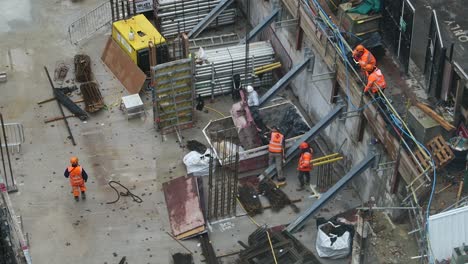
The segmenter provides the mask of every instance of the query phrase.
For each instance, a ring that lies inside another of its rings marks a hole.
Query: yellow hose
[[[205,108],[217,113],[223,117],[226,117],[223,113],[213,108],[206,106],[205,107]]]
[[[275,264],[278,264],[272,243],[268,230],[266,231],[267,235],[271,250]],[[249,215],[247,211],[244,207],[242,203],[240,202],[239,198],[236,198],[237,201],[241,207],[245,212],[249,218],[252,222],[253,223],[258,227],[260,227],[260,225]]]

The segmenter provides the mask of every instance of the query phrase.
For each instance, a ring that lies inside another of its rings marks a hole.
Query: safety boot
[[[83,190],[81,193],[81,197],[83,200],[86,199],[86,194]]]
[[[299,185],[297,189],[296,187],[296,191],[303,191],[305,189],[304,186],[305,185]]]
[[[79,196],[74,196],[75,201],[79,201]]]

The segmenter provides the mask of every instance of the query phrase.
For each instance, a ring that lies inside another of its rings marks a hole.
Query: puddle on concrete
[[[12,1],[2,0],[0,3],[0,10],[2,10],[2,14],[0,17],[0,33],[5,33],[14,31],[17,27],[29,24],[32,20],[31,13],[31,0],[18,0]]]

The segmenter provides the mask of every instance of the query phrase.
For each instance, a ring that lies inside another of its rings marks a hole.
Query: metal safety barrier
[[[2,129],[0,132],[0,136],[3,138],[6,138],[6,142],[4,141],[1,142],[1,146],[2,148],[9,147],[12,151],[16,150],[19,153],[21,150],[21,145],[25,142],[24,129],[22,124],[18,123],[4,123]]]
[[[25,238],[22,226],[22,219],[15,214],[6,186],[1,177],[0,178],[0,222],[2,223],[0,229],[0,249],[2,253],[2,257],[0,258],[0,262],[3,263],[31,264],[32,262],[29,250],[28,242]]]
[[[68,31],[70,42],[75,45],[79,42],[90,37],[93,34],[106,25],[111,23],[112,19],[112,12],[111,5],[110,1],[106,1],[99,6],[88,13],[74,22],[68,27]]]
[[[8,145],[8,138],[6,133],[6,129],[3,116],[0,112],[0,141],[0,155],[1,162],[0,175],[3,175],[3,181],[0,176],[0,187],[4,186],[3,187],[9,191],[17,191],[17,189],[13,174],[13,171],[11,163],[10,152]],[[5,145],[5,147],[2,146]]]

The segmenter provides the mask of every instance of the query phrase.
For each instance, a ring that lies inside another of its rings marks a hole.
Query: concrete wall
[[[317,121],[331,111],[336,106],[329,103],[331,92],[332,84],[331,80],[313,81],[313,75],[330,72],[328,68],[320,57],[316,55],[314,71],[312,72],[306,70],[296,77],[290,86],[297,97],[301,105],[312,120]],[[356,142],[356,137],[358,118],[355,117],[344,120],[336,120],[321,134],[328,142],[331,147],[331,151],[336,151],[343,144],[342,151],[346,156],[344,163],[345,171],[349,170],[352,166],[358,163],[369,153],[370,149],[369,143],[373,137],[368,130],[365,131],[364,138],[361,142]],[[363,201],[367,201],[372,196],[376,197],[378,206],[396,204],[398,200],[397,196],[390,194],[390,186],[392,171],[388,170],[378,172],[374,169],[368,169],[365,173],[355,178],[352,184],[355,188]],[[276,29],[276,34],[289,54],[295,65],[304,59],[304,47],[312,48],[304,34],[303,47],[300,51],[296,50],[296,39],[295,26],[291,27],[279,28]],[[260,22],[262,18],[268,15],[272,11],[271,2],[261,1],[250,1],[250,23],[254,26]],[[378,162],[387,162],[387,155],[380,155]],[[286,13],[287,11],[283,8],[282,20],[289,19]],[[383,153],[382,146],[376,145],[375,147],[378,153]],[[246,0],[240,1],[241,7],[245,6]],[[339,172],[342,175],[347,172]],[[348,109],[351,111],[352,107]]]

